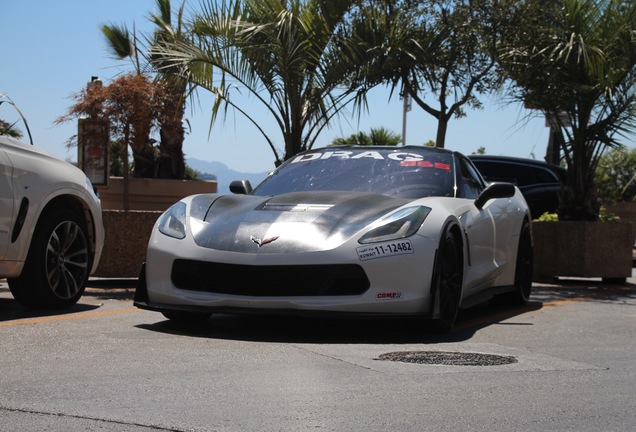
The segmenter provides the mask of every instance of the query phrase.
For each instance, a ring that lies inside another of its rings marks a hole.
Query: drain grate
[[[410,363],[436,365],[465,366],[493,366],[517,363],[517,358],[510,356],[505,356],[477,353],[448,352],[430,351],[406,351],[404,352],[395,352],[383,354],[379,356],[378,360],[394,361]]]

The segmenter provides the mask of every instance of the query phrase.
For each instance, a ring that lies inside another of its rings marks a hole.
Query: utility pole
[[[402,145],[405,146],[406,144],[406,134],[407,112],[411,111],[412,100],[410,94],[406,93],[405,93],[402,98],[403,98],[403,114],[402,137]]]

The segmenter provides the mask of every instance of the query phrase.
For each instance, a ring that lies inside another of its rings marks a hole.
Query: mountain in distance
[[[206,180],[218,180],[218,193],[229,193],[229,186],[232,181],[237,180],[249,180],[253,188],[259,184],[269,173],[269,171],[258,173],[243,173],[229,168],[224,164],[220,162],[205,161],[193,158],[187,158],[187,165],[200,173],[199,178]]]

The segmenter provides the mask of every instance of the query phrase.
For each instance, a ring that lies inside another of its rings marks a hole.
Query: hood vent
[[[333,207],[333,205],[327,204],[307,204],[277,203],[265,202],[258,210],[272,211],[293,212],[303,212],[311,210],[320,211],[324,211],[328,210]]]

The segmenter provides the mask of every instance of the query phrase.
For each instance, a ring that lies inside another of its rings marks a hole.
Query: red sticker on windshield
[[[448,171],[451,169],[449,164],[443,163],[438,162],[434,163],[427,161],[419,161],[405,160],[400,162],[400,166],[407,167],[417,167],[434,168],[443,170]]]

